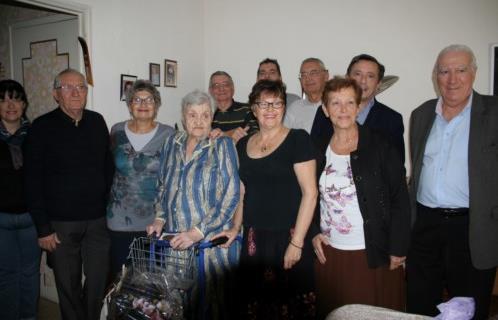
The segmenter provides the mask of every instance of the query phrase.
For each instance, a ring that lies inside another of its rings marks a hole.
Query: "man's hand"
[[[232,138],[236,144],[241,138],[242,138],[248,135],[248,132],[250,128],[251,127],[247,126],[243,128],[241,127],[236,128],[232,130],[226,131],[225,134],[226,135]]]
[[[224,135],[224,133],[221,129],[217,128],[212,130],[211,131],[209,135],[209,138],[212,139],[218,139],[216,138],[220,137]]]
[[[39,246],[44,250],[51,252],[55,250],[57,246],[57,244],[61,243],[57,236],[55,232],[49,235],[38,239]]]
[[[394,256],[390,256],[390,264],[389,269],[392,270],[393,270],[399,267],[404,265],[406,258],[405,256],[401,257]]]

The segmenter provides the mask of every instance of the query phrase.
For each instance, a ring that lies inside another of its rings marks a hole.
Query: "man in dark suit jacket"
[[[457,296],[473,297],[476,304],[475,319],[487,319],[494,280],[498,263],[498,198],[496,194],[498,187],[498,98],[481,95],[472,90],[477,68],[474,55],[469,47],[461,45],[452,45],[441,50],[434,68],[434,74],[441,97],[423,104],[412,112],[410,124],[410,150],[412,165],[410,192],[415,219],[412,232],[412,241],[407,260],[407,308],[409,312],[435,316],[438,312],[436,307],[442,300],[443,290],[446,289],[450,298]]]
[[[390,143],[395,147],[404,163],[405,158],[404,137],[403,138],[404,129],[403,120],[401,114],[374,99],[384,75],[385,67],[372,56],[365,54],[360,54],[352,59],[347,69],[347,77],[355,79],[362,89],[362,99],[359,107],[360,111],[358,115],[357,122],[374,130],[385,136]],[[318,137],[332,137],[333,129],[329,119],[325,115],[322,109],[318,108],[310,134],[314,140],[322,140]]]

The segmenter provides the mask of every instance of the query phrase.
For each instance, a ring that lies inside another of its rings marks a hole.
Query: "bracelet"
[[[291,239],[289,242],[289,244],[301,250],[304,248],[302,247],[301,247],[293,243]]]

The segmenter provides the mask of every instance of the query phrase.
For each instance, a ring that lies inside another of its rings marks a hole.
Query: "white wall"
[[[94,81],[93,98],[90,108],[101,113],[105,118],[110,128],[114,123],[130,118],[124,101],[119,101],[120,74],[135,75],[143,79],[149,79],[149,63],[161,63],[161,87],[158,87],[162,97],[163,103],[158,116],[159,121],[172,125],[179,120],[181,98],[190,91],[204,86],[203,51],[202,31],[203,27],[202,5],[200,0],[179,1],[171,0],[149,0],[145,1],[123,0],[77,0],[78,2],[89,6],[91,13],[90,29],[91,35],[91,56]],[[178,60],[178,88],[167,88],[163,86],[164,59]]]
[[[245,101],[256,76],[257,63],[267,57],[277,58],[281,64],[283,76],[290,92],[299,93],[298,72],[300,63],[305,57],[316,56],[323,60],[332,74],[343,74],[352,56],[361,53],[370,53],[386,65],[386,74],[398,75],[401,79],[391,88],[379,96],[379,100],[400,111],[404,116],[406,126],[411,110],[422,102],[435,96],[430,76],[435,57],[441,48],[452,43],[465,43],[473,49],[477,57],[479,68],[475,88],[482,93],[489,93],[489,44],[498,42],[498,0],[426,0],[410,1],[388,0],[203,0],[149,0],[145,1],[125,0],[60,0],[60,3],[80,3],[90,6],[91,54],[95,84],[91,108],[102,113],[110,125],[129,117],[124,102],[119,101],[119,80],[122,73],[148,78],[149,62],[160,63],[163,83],[164,58],[179,60],[179,88],[159,88],[164,102],[159,114],[159,120],[169,124],[179,122],[179,105],[182,97],[194,88],[207,89],[209,74],[218,69],[229,71],[236,83],[236,99]],[[59,0],[32,0],[36,2],[59,2]]]
[[[489,94],[489,44],[498,42],[498,0],[426,0],[410,1],[388,0],[316,0],[310,1],[290,0],[204,0],[205,37],[206,48],[204,56],[206,76],[220,68],[230,73],[236,83],[236,98],[245,102],[255,79],[258,62],[267,57],[277,58],[281,66],[284,79],[290,92],[300,93],[297,77],[301,60],[313,55],[322,59],[332,74],[344,74],[351,58],[358,53],[369,53],[378,58],[386,67],[386,74],[398,75],[401,79],[388,90],[378,96],[380,100],[403,114],[406,128],[411,110],[426,100],[435,96],[431,80],[431,71],[437,54],[444,46],[454,43],[463,43],[471,47],[476,55],[479,68],[475,88],[482,93]]]

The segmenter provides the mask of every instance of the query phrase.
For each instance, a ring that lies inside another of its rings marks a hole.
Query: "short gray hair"
[[[158,109],[161,105],[161,97],[159,92],[156,88],[149,80],[139,79],[134,82],[132,86],[126,93],[126,103],[129,108],[132,104],[132,100],[135,94],[140,91],[145,91],[149,93],[153,96],[155,105],[155,108]]]
[[[182,99],[181,104],[182,121],[183,121],[186,113],[189,108],[190,107],[194,105],[200,105],[205,104],[209,105],[212,114],[215,104],[213,98],[208,94],[197,89],[189,93]]]
[[[470,66],[475,73],[477,70],[477,65],[475,56],[473,52],[468,46],[460,44],[452,44],[442,49],[439,53],[436,60],[433,70],[433,74],[436,75],[439,68],[439,61],[442,56],[450,52],[463,52],[468,54],[470,58],[471,62],[470,61]]]
[[[311,63],[309,62],[317,63],[319,64],[321,69],[324,71],[326,71],[327,70],[323,61],[318,58],[313,57],[309,57],[302,61],[301,66],[305,64],[306,63]]]
[[[53,89],[57,89],[61,87],[61,77],[67,74],[75,74],[81,76],[84,82],[84,85],[87,86],[87,82],[85,76],[80,72],[76,70],[71,68],[68,68],[58,73],[54,80],[53,87]]]
[[[212,81],[215,76],[224,76],[228,77],[229,80],[232,85],[234,85],[233,79],[232,78],[227,72],[223,71],[217,71],[212,74],[211,74],[209,83],[209,87],[213,86],[212,85]]]

